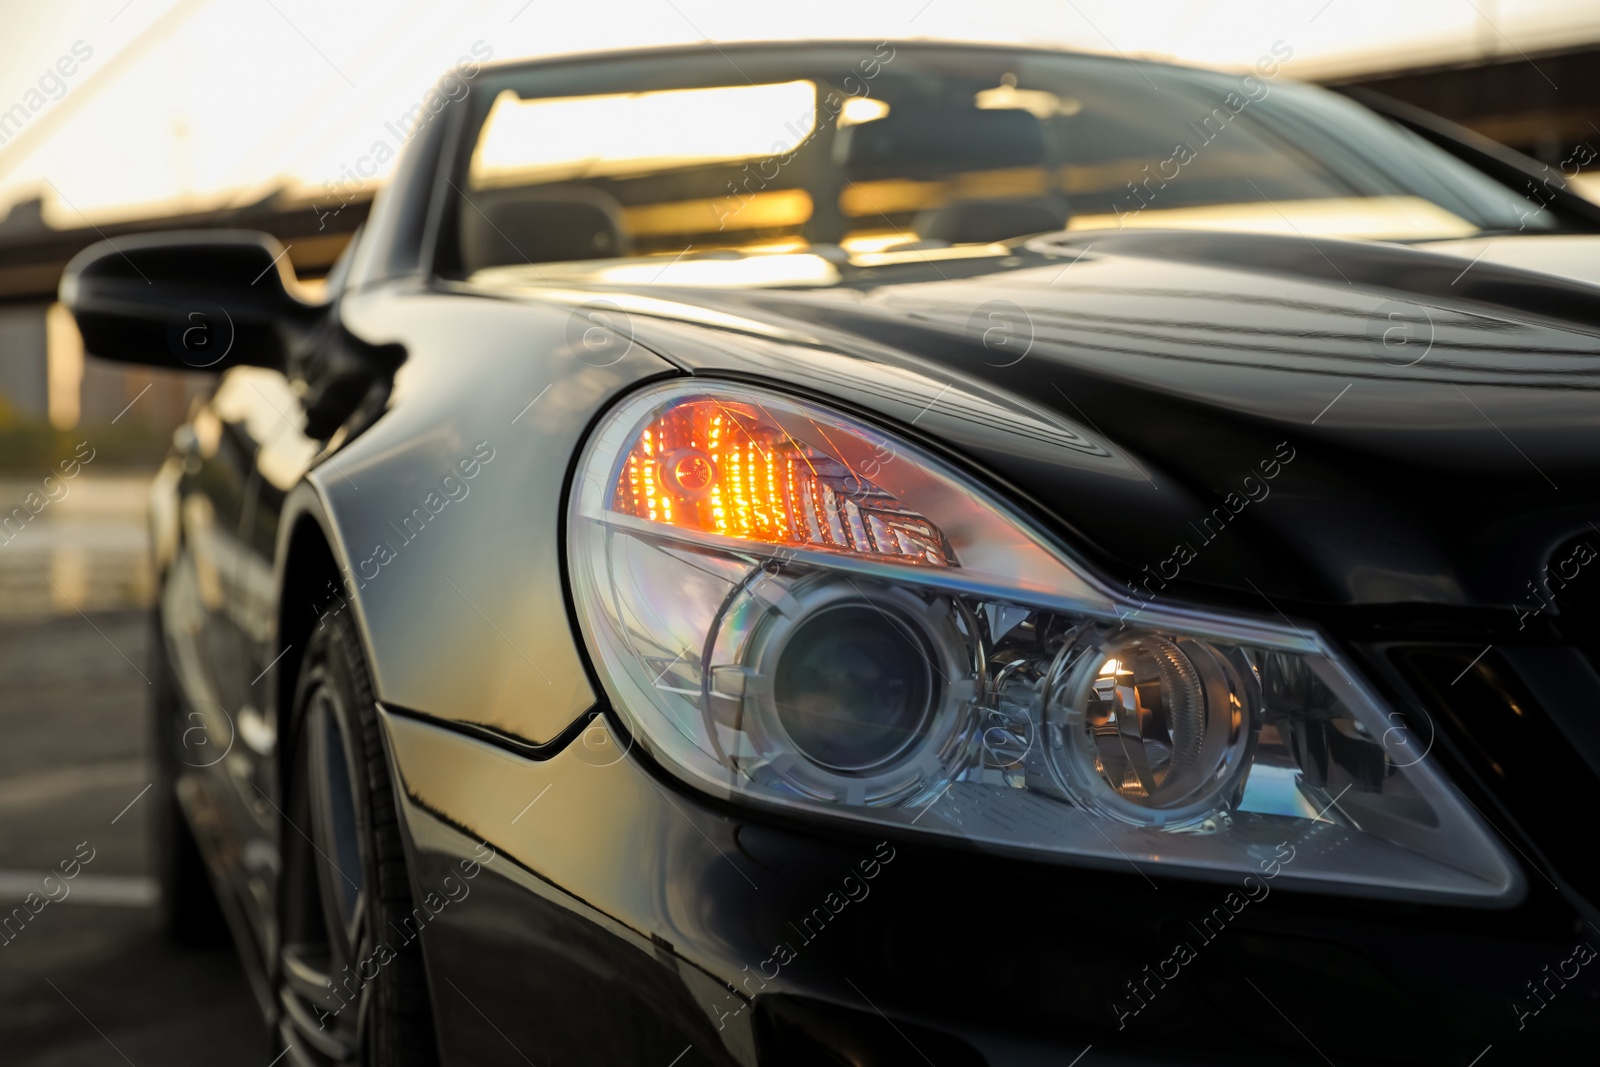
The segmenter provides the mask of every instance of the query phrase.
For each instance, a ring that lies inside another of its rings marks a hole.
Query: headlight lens
[[[1056,764],[1082,805],[1135,824],[1180,825],[1223,808],[1244,782],[1259,731],[1261,702],[1247,657],[1236,654],[1235,663],[1216,646],[1193,638],[1145,634],[1119,637],[1093,634],[1066,653],[1061,680],[1044,710]]]
[[[1126,603],[983,488],[914,446],[822,407],[749,386],[680,380],[638,392],[602,419],[580,461],[569,521],[570,562],[579,620],[613,704],[639,742],[672,772],[716,794],[1100,864],[1154,864],[1200,876],[1237,876],[1295,849],[1282,875],[1323,889],[1494,900],[1518,893],[1521,878],[1488,832],[1359,680],[1308,632],[1250,618]]]

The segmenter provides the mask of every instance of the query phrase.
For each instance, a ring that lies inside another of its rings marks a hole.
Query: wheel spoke
[[[367,983],[362,986],[359,994],[356,1015],[356,1043],[363,1048],[370,1039],[367,1031],[367,1025],[371,1014],[369,1007],[372,996],[372,983]]]
[[[367,932],[368,911],[348,753],[336,696],[323,687],[311,692],[298,735],[294,783],[287,806],[295,826],[285,829],[286,854],[280,891],[284,907],[278,955],[278,995],[282,1008],[279,1028],[286,1042],[299,1041],[307,1063],[338,1064],[357,1061],[362,1044],[368,997],[367,982],[354,990],[337,984],[356,972],[370,939]]]
[[[331,697],[322,689],[312,699],[305,726],[310,744],[309,781],[313,828],[311,832],[319,853],[315,861],[327,932],[337,967],[357,963],[353,949],[361,916],[362,876],[346,756],[339,719]]]
[[[279,997],[284,1013],[284,1020],[292,1030],[294,1038],[283,1035],[287,1043],[292,1044],[296,1038],[308,1044],[323,1056],[335,1063],[353,1062],[357,1047],[353,1028],[321,1027],[315,1015],[306,1008],[303,1002],[284,989]]]
[[[325,969],[326,955],[316,946],[286,945],[281,949],[282,977],[288,989],[310,1005],[313,1009],[338,1014],[348,1005],[329,985],[335,974]]]

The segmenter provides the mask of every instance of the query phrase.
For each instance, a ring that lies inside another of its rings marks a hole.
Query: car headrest
[[[1071,213],[1066,201],[1058,197],[959,200],[944,206],[919,213],[914,222],[915,231],[920,239],[947,242],[951,244],[996,242],[1032,234],[1058,231],[1065,228]]]
[[[617,257],[630,251],[619,202],[605,192],[581,187],[521,187],[477,191],[469,196],[461,215],[463,260],[468,271],[500,265]]]

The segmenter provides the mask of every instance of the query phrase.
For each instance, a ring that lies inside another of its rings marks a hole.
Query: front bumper
[[[1164,878],[1155,869],[1098,871],[987,854],[940,841],[891,840],[761,818],[686,791],[619,747],[619,737],[602,716],[557,756],[536,762],[413,716],[384,712],[411,852],[414,893],[443,902],[422,930],[445,1063],[750,1064],[1068,1064],[1092,1046],[1088,1065],[1469,1063],[1488,1046],[1515,1046],[1519,1059],[1593,1045],[1600,967],[1535,998],[1527,985],[1564,966],[1584,926],[1560,893],[1533,876],[1528,896],[1514,909],[1489,911],[1320,896],[1278,889],[1236,914],[1211,921],[1229,887]],[[482,867],[469,882],[463,873],[474,856]]]

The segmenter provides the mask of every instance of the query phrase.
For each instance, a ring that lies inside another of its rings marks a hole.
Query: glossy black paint
[[[1149,233],[1076,238],[1047,255],[1020,250],[973,277],[930,279],[926,265],[878,271],[843,293],[759,292],[679,295],[683,323],[707,305],[803,332],[807,343],[915,371],[933,383],[961,382],[1026,400],[1147,476],[1135,482],[1111,464],[1065,466],[1019,450],[1007,430],[944,413],[937,402],[912,431],[1011,483],[1119,579],[1147,594],[1230,600],[1254,608],[1360,608],[1443,620],[1439,609],[1479,609],[1504,630],[1556,548],[1589,530],[1600,494],[1600,416],[1591,387],[1600,359],[1593,285],[1497,267],[1460,296],[1447,295],[1446,264],[1462,260],[1410,248],[1291,238]],[[641,322],[638,331],[700,372],[779,377],[778,358],[718,336],[701,341],[681,325]],[[1021,360],[986,349],[968,323],[974,312],[996,298],[1014,303],[1033,345]],[[1398,367],[1381,338],[1398,320],[1432,334],[1428,352]],[[906,422],[900,410],[803,367],[795,375],[814,389]],[[1205,526],[1228,495],[1266,495]],[[1171,561],[1177,544],[1189,543],[1198,558],[1181,569]],[[1277,475],[1263,488],[1262,465],[1277,459]],[[1591,237],[1555,239],[1600,249]]]
[[[442,1041],[472,1062],[502,1054],[479,1009],[534,1063],[588,1054],[597,1062],[650,1062],[691,1045],[704,1063],[753,1045],[766,1062],[791,1062],[761,1019],[769,1002],[805,1004],[833,1020],[834,1048],[878,1049],[864,1064],[917,1062],[908,1045],[874,1043],[882,1011],[937,1063],[1067,1063],[1090,1043],[1107,1063],[1324,1063],[1272,1008],[1275,1004],[1336,1063],[1458,1063],[1517,1031],[1508,1000],[1579,939],[1573,914],[1546,885],[1515,911],[1477,912],[1271,893],[1227,924],[1198,929],[1226,895],[1226,887],[1145,881],[1132,870],[1085,871],[906,841],[878,842],[857,832],[777,824],[689,795],[632,756],[613,763],[591,742],[525,769],[433,727],[389,718],[398,765],[408,767],[408,816],[422,886],[440,882],[486,838],[499,848],[460,907],[444,906],[427,936],[428,959],[456,984],[434,991]],[[1596,998],[1574,982],[1568,1002],[1557,1000],[1517,1039],[1518,1054],[1539,1055],[1577,1046],[1589,1031]],[[499,830],[521,804],[496,801],[505,786],[542,799],[515,828]],[[1162,981],[1158,973],[1182,940],[1199,958]],[[470,813],[471,823],[450,825],[440,812]]]
[[[1527,1060],[1592,1045],[1600,981],[1585,970],[1528,1021],[1514,1008],[1600,921],[1584,822],[1600,767],[1594,597],[1534,612],[1529,585],[1600,520],[1600,317],[1593,236],[1503,237],[1492,247],[1541,262],[1540,271],[1472,261],[1474,250],[1191,233],[1085,234],[1018,245],[991,257],[859,268],[830,290],[522,290],[430,280],[445,175],[460,165],[467,111],[456,108],[414,142],[303,351],[308,393],[274,370],[201,413],[199,445],[164,471],[163,623],[186,700],[239,755],[187,759],[180,789],[218,875],[254,974],[273,956],[275,867],[286,784],[275,743],[303,636],[337,574],[370,550],[349,533],[460,450],[465,409],[491,408],[518,368],[471,350],[466,334],[524,337],[532,362],[549,357],[570,308],[597,297],[622,306],[640,350],[638,365],[587,379],[571,410],[537,425],[543,449],[514,470],[554,514],[583,428],[617,395],[654,375],[679,372],[757,380],[828,400],[920,441],[1003,489],[1065,543],[1137,595],[1219,604],[1318,626],[1344,644],[1526,866],[1529,893],[1515,908],[1472,910],[1277,892],[1245,909],[1214,942],[1196,930],[1225,892],[1146,869],[1083,869],[778,819],[693,795],[630,746],[612,714],[577,698],[594,686],[557,584],[548,587],[541,641],[566,640],[562,700],[536,695],[475,716],[446,701],[397,701],[377,679],[419,900],[491,848],[466,897],[439,906],[422,933],[445,1062],[1067,1064],[1092,1044],[1091,1064],[1466,1063],[1491,1043]],[[395,579],[354,605],[376,662],[398,645],[468,676],[500,668],[492,648],[458,642],[466,608]],[[480,585],[560,580],[553,563],[512,570],[520,514],[504,508],[476,529]],[[1010,302],[1029,343],[1020,360],[983,344],[973,316],[995,299]],[[1196,944],[1199,960],[1163,978],[1177,941]],[[1426,352],[1384,345],[1397,325]],[[1180,542],[1196,559],[1172,566]]]

